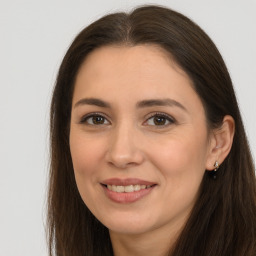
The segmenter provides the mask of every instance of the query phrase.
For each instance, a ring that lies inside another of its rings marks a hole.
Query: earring
[[[217,171],[219,168],[220,167],[218,162],[217,160],[214,164],[214,169],[212,171],[208,172],[211,178],[215,180],[217,179]]]
[[[214,172],[216,172],[219,168],[219,164],[217,160],[214,165],[214,169],[215,167]]]

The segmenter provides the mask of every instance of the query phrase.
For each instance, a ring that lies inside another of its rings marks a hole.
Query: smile
[[[121,203],[123,204],[128,203],[132,203],[141,199],[150,194],[152,190],[158,185],[152,182],[135,179],[124,179],[112,178],[114,179],[109,179],[102,182],[101,184],[108,199],[117,203]]]
[[[141,185],[137,184],[137,185],[120,186],[112,185],[107,185],[107,188],[112,191],[119,193],[130,193],[135,191],[139,191],[143,189],[149,188],[152,186],[148,185]]]

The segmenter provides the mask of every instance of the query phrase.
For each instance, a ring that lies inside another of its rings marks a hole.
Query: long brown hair
[[[86,57],[90,52],[102,46],[117,44],[130,46],[146,44],[158,45],[167,51],[172,59],[187,73],[193,82],[194,87],[204,106],[209,128],[215,128],[220,126],[225,115],[231,115],[235,121],[236,130],[231,151],[219,169],[217,179],[214,179],[206,172],[201,185],[199,197],[185,226],[169,255],[176,256],[251,256],[256,255],[256,189],[254,168],[236,98],[228,71],[220,54],[211,39],[194,23],[189,19],[181,14],[163,7],[150,5],[140,7],[129,13],[116,13],[108,15],[96,21],[83,30],[75,39],[68,50],[60,67],[52,99],[51,112],[51,161],[48,202],[48,221],[49,247],[50,255],[65,256],[85,256],[113,255],[110,238],[108,231],[91,213],[81,199],[76,185],[69,146],[69,130],[74,82],[79,68]]]

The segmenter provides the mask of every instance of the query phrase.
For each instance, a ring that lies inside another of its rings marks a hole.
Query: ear
[[[235,124],[234,120],[231,116],[227,115],[226,115],[223,120],[221,127],[218,128],[213,130],[210,138],[209,149],[206,164],[206,170],[213,170],[215,169],[214,165],[216,161],[217,161],[220,166],[222,162],[223,162],[229,153],[231,149],[232,146],[235,129]]]

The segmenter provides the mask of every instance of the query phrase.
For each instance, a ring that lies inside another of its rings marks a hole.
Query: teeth
[[[127,193],[141,190],[142,189],[150,188],[152,186],[148,185],[135,185],[121,186],[111,185],[107,185],[107,188],[112,191],[120,193],[126,192]]]
[[[133,192],[134,190],[134,189],[133,185],[128,185],[130,186],[125,186],[124,189],[125,192]]]
[[[116,192],[121,193],[125,191],[125,187],[123,186],[116,186]]]
[[[140,186],[141,185],[134,185],[134,191],[139,191],[141,189]]]

